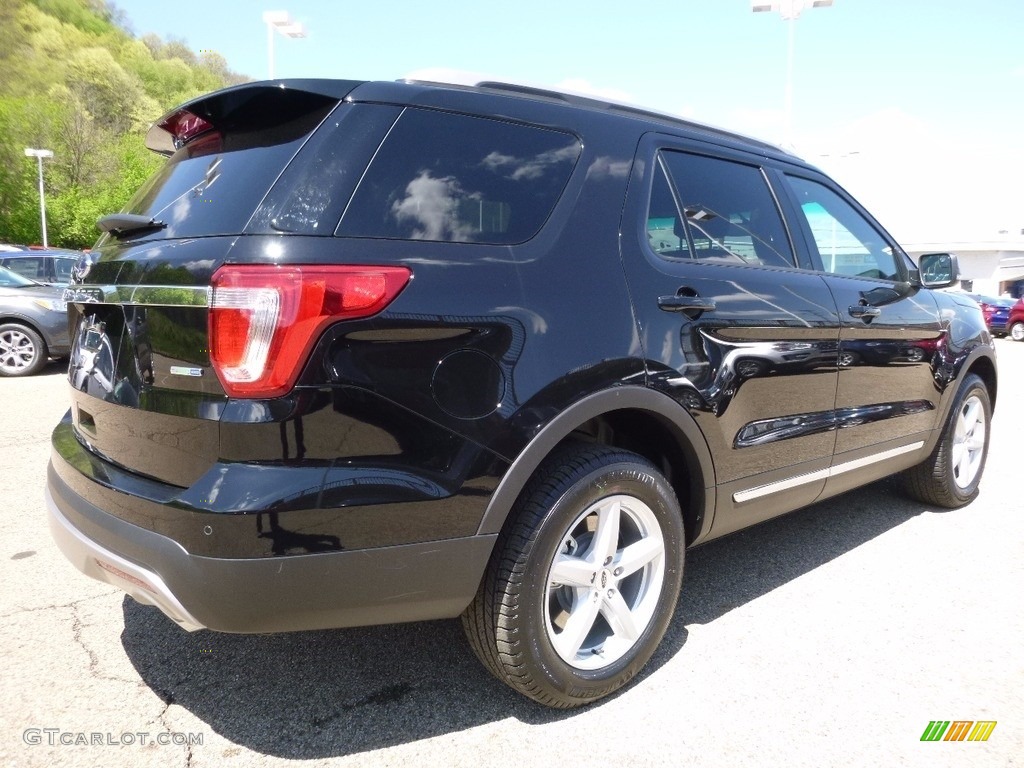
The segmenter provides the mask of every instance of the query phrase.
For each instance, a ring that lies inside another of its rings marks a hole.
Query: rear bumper
[[[52,535],[65,556],[86,575],[124,590],[139,602],[156,606],[187,631],[204,628],[235,633],[274,632],[368,625],[455,617],[471,602],[497,537],[488,535],[379,548],[262,558],[217,558],[190,554],[175,540],[112,516],[73,491],[50,463],[46,496]]]

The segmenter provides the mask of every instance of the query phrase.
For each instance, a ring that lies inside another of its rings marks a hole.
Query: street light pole
[[[38,180],[40,203],[42,242],[44,248],[48,247],[45,205],[45,198],[43,178],[43,166],[42,162],[44,158],[52,158],[53,154],[52,150],[29,148],[25,148],[24,153],[27,157],[33,157],[37,158],[38,166]]]
[[[267,24],[268,36],[268,65],[269,79],[274,79],[274,35],[275,31],[286,37],[293,38],[306,38],[306,30],[301,23],[293,21],[288,11],[265,11],[263,15],[263,21]]]
[[[778,12],[783,20],[787,21],[788,31],[787,67],[785,91],[785,141],[791,144],[792,136],[793,108],[793,88],[795,33],[795,22],[806,8],[831,7],[834,0],[776,0],[769,2],[762,0],[752,0],[751,7],[753,12]]]

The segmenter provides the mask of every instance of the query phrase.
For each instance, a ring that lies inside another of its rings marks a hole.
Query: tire
[[[0,324],[0,376],[16,377],[35,374],[46,364],[48,357],[46,345],[41,336],[33,329],[27,326],[15,323]]]
[[[539,467],[518,500],[500,536],[477,595],[461,617],[465,631],[476,656],[500,680],[539,703],[559,709],[586,705],[610,694],[628,683],[651,657],[665,633],[678,599],[683,571],[685,538],[680,506],[669,483],[649,461],[633,453],[605,446],[573,443],[555,453]]]
[[[1024,321],[1017,321],[1008,330],[1009,336],[1015,341],[1019,342],[1024,341]]]
[[[909,495],[923,502],[952,509],[961,507],[976,499],[987,456],[990,430],[991,406],[988,390],[978,376],[972,374],[967,376],[961,385],[939,442],[931,455],[927,460],[903,473],[904,486]]]

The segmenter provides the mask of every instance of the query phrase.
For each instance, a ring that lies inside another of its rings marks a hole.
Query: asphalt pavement
[[[1000,387],[981,498],[964,510],[942,511],[905,499],[885,480],[688,552],[683,596],[662,649],[632,687],[602,703],[566,714],[537,707],[491,678],[471,655],[457,621],[260,636],[184,632],[156,611],[83,576],[64,559],[50,539],[42,496],[51,430],[67,407],[66,383],[59,364],[30,379],[0,379],[0,619],[0,766],[226,766],[439,766],[787,766],[1024,766],[1024,473],[1024,344],[998,340]],[[996,721],[988,741],[921,741],[931,721]]]

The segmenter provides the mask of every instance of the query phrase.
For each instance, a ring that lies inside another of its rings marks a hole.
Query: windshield
[[[0,287],[24,287],[39,284],[4,267],[0,267]]]

